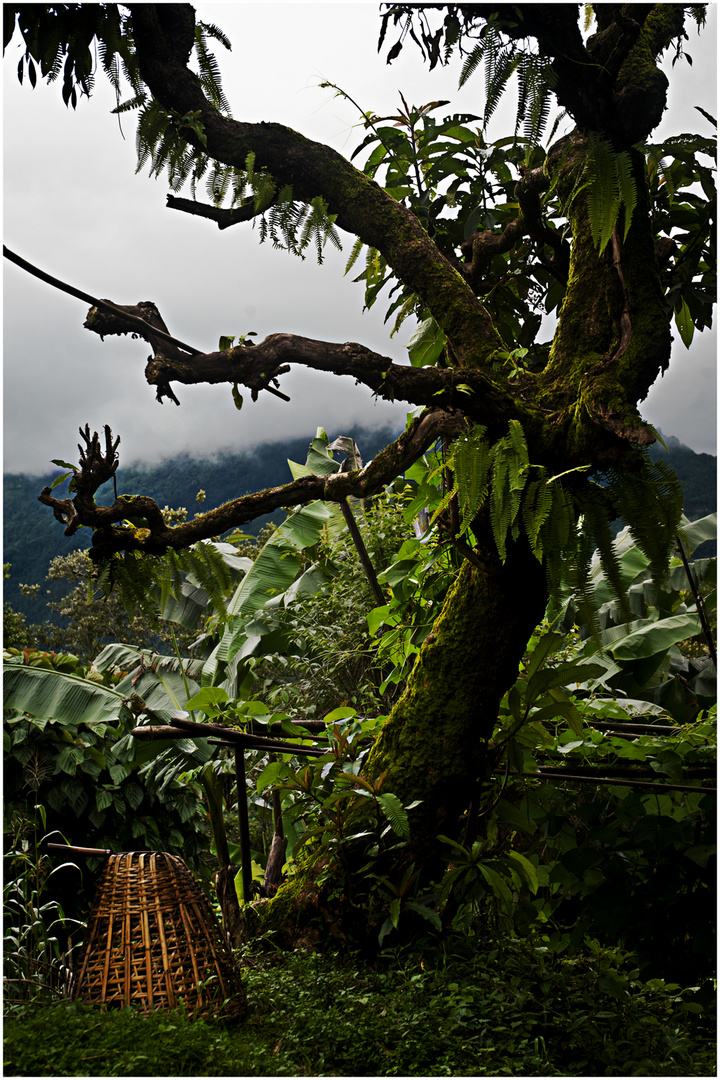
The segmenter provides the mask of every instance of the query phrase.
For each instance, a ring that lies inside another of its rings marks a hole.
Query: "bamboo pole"
[[[249,903],[251,899],[252,872],[247,798],[245,764],[243,749],[239,746],[235,746],[235,763],[241,855],[243,891],[243,898],[245,903]]]

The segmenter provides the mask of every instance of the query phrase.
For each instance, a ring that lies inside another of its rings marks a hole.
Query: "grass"
[[[510,941],[500,947],[457,942],[452,953],[439,947],[389,952],[372,962],[348,955],[267,952],[256,946],[243,952],[242,963],[250,1008],[246,1021],[235,1029],[204,1021],[191,1022],[180,1012],[141,1017],[133,1010],[105,1012],[80,1004],[27,1005],[10,1012],[4,1023],[5,1076],[615,1076],[708,1076],[716,1074],[711,1022],[693,999],[694,993],[657,980],[644,984],[618,953],[591,944],[581,956],[568,960],[526,942]]]

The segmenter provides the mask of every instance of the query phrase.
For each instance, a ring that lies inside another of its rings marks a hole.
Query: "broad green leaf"
[[[205,687],[191,697],[186,703],[185,708],[189,711],[199,710],[205,712],[209,715],[215,715],[221,710],[217,707],[224,705],[230,700],[227,691],[219,687]]]
[[[431,317],[422,321],[406,345],[411,365],[417,367],[432,365],[438,360],[446,344],[446,337],[434,319]]]
[[[542,667],[548,657],[558,650],[561,646],[564,639],[562,634],[554,632],[546,632],[538,640],[529,658],[526,668],[526,674],[528,680]]]
[[[674,313],[674,319],[682,341],[686,348],[690,347],[694,336],[695,328],[693,320],[686,302],[681,296],[675,304]]]
[[[278,780],[287,776],[289,772],[288,766],[283,761],[274,761],[268,763],[261,772],[256,781],[256,789],[259,794],[268,787],[273,786]]]
[[[678,642],[701,633],[701,623],[697,614],[690,613],[670,617],[645,626],[625,636],[619,641],[608,646],[609,650],[617,660],[632,660],[654,656],[667,650]]]
[[[380,627],[385,623],[390,613],[390,605],[384,605],[373,608],[366,616],[369,634],[375,636]]]
[[[145,671],[136,681],[132,692],[140,696],[144,702],[148,711],[169,720],[174,713],[186,709],[186,700],[200,689],[195,680],[185,677],[179,671],[161,669]],[[118,686],[129,693],[127,678]]]
[[[391,903],[389,911],[389,917],[394,928],[397,928],[399,922],[401,902],[401,897],[395,897]]]
[[[410,834],[408,821],[406,812],[400,799],[395,795],[391,793],[378,795],[378,802],[396,834],[404,839],[408,839]]]
[[[717,539],[717,513],[713,513],[703,518],[693,522],[687,522],[683,519],[679,531],[682,540],[689,555],[702,543],[707,540]]]
[[[429,921],[436,930],[442,931],[442,923],[440,917],[436,911],[424,904],[408,899],[405,903],[405,909],[414,911],[427,921]]]
[[[4,707],[37,716],[73,723],[97,724],[102,723],[115,723],[120,719],[131,720],[132,715],[124,704],[125,695],[114,689],[70,675],[47,669],[16,665],[4,665]]]
[[[479,862],[478,868],[493,893],[502,903],[506,910],[512,911],[512,895],[507,883],[499,873],[493,869]]]
[[[354,718],[357,716],[357,710],[348,706],[339,706],[323,717],[324,723],[332,723],[339,720],[344,720]]]
[[[160,615],[163,619],[177,623],[187,629],[192,631],[196,629],[198,625],[209,600],[207,593],[201,588],[184,581],[181,587],[181,595],[177,597],[170,594],[163,598],[160,608]]]
[[[514,850],[508,852],[509,857],[519,863],[524,877],[533,894],[537,893],[539,885],[537,870],[533,863],[525,856]]]
[[[330,512],[322,502],[316,501],[289,515],[264,546],[254,562],[253,566],[237,589],[228,606],[229,617],[257,610],[273,597],[285,591],[293,583],[301,564],[300,552],[320,541],[324,527],[330,516]]]
[[[570,686],[599,678],[606,673],[606,666],[595,663],[578,664],[574,663],[567,663],[554,668],[547,669],[536,672],[528,682],[525,697],[528,704],[534,702],[540,694],[547,692],[550,688]]]

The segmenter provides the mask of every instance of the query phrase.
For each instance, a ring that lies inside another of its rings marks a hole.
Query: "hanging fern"
[[[210,52],[206,38],[211,37],[223,44],[226,49],[230,50],[230,43],[226,36],[215,25],[201,22],[195,26],[195,44],[198,63],[200,83],[207,98],[216,109],[227,116],[231,116],[230,107],[221,85],[221,76],[218,64],[214,54]]]
[[[632,171],[632,164],[628,151],[616,152],[609,141],[591,132],[588,137],[588,154],[586,164],[588,187],[588,211],[593,242],[599,254],[603,252],[611,238],[622,209],[624,210],[624,240],[627,236],[637,200],[637,190]]]
[[[490,445],[482,425],[455,441],[447,460],[439,462],[429,479],[435,480],[449,468],[455,480],[435,510],[430,524],[435,524],[454,499],[458,499],[459,537],[472,532],[472,526],[482,507],[487,505],[495,544],[500,558],[505,561],[509,540],[517,541],[523,532],[537,560],[545,564],[550,595],[557,601],[568,586],[572,589],[580,618],[597,632],[591,565],[596,552],[606,578],[623,610],[627,611],[626,590],[614,541],[613,522],[619,515],[648,559],[653,580],[660,581],[667,572],[682,511],[683,491],[674,473],[667,465],[646,460],[640,470],[607,473],[597,480],[581,477],[591,467],[582,465],[551,477],[545,466],[531,464],[522,425],[511,420],[506,435]],[[563,481],[573,473],[572,488]]]
[[[218,616],[223,618],[226,608],[226,598],[233,583],[232,573],[225,559],[212,542],[199,542],[188,549],[177,551],[171,549],[163,556],[147,556],[136,551],[113,555],[102,567],[93,586],[107,595],[113,590],[117,593],[129,618],[141,613],[156,626],[159,612],[171,596],[180,601],[185,580],[204,591]]]
[[[466,58],[460,73],[459,86],[463,86],[480,65],[484,63],[485,104],[482,124],[486,128],[513,76],[517,71],[518,81],[518,96],[515,129],[516,136],[522,125],[525,138],[533,145],[538,144],[545,130],[550,113],[552,102],[551,92],[557,81],[550,59],[520,48],[516,42],[504,43],[500,33],[494,25],[491,17],[481,33],[481,38]]]
[[[665,461],[653,462],[646,454],[643,466],[638,472],[626,472],[614,474],[611,481],[611,488],[620,518],[629,527],[638,545],[649,561],[650,572],[654,580],[661,581],[667,574],[677,531],[682,514],[684,497],[682,487],[673,469]]]

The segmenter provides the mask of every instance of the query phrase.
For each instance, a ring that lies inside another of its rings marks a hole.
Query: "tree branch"
[[[43,488],[38,501],[52,508],[57,519],[66,524],[65,534],[71,536],[82,524],[94,530],[91,558],[99,563],[120,550],[140,551],[146,554],[163,554],[168,548],[181,549],[199,541],[212,538],[279,508],[290,508],[316,500],[342,503],[349,496],[367,498],[377,493],[404,471],[441,436],[456,437],[467,430],[468,421],[460,411],[434,408],[413,421],[406,431],[363,468],[322,477],[306,476],[282,486],[246,495],[179,525],[167,526],[156,500],[143,496],[116,498],[111,506],[98,507],[92,495],[118,467],[117,450],[119,438],[113,442],[110,428],[105,428],[106,453],[102,453],[98,433],[90,437],[86,426],[87,452],[81,452],[80,468],[75,471],[75,484],[78,494],[72,499],[61,500],[54,497],[50,487]],[[140,522],[140,528],[124,524],[129,519]]]
[[[398,363],[356,342],[334,343],[288,334],[270,334],[261,342],[186,358],[176,351],[170,356],[165,348],[148,361],[145,373],[148,383],[166,395],[170,384],[242,384],[250,389],[253,401],[263,388],[289,400],[270,384],[289,371],[291,364],[300,364],[311,369],[350,376],[387,400],[400,399],[412,404],[426,406],[461,407],[471,417],[490,426],[505,422],[518,411],[517,401],[484,371],[449,368],[416,368]],[[119,305],[115,305],[111,316],[92,309],[84,325],[101,336],[126,333]],[[455,389],[460,383],[467,387],[464,393]],[[524,419],[532,425],[529,409]]]
[[[488,353],[504,346],[491,318],[458,271],[439,250],[413,213],[330,147],[310,140],[278,123],[247,123],[222,116],[206,99],[197,76],[187,68],[184,45],[177,42],[177,23],[194,16],[190,6],[171,4],[129,4],[141,76],[160,105],[184,115],[199,112],[207,145],[203,146],[191,130],[186,139],[216,161],[244,170],[248,153],[255,154],[255,169],[267,171],[279,186],[291,185],[295,199],[309,203],[314,197],[323,196],[338,226],[380,251],[393,271],[432,311],[451,342],[460,362],[473,368],[486,362]]]
[[[570,252],[569,244],[543,220],[540,193],[549,187],[550,180],[542,166],[527,173],[518,181],[514,192],[520,207],[520,215],[507,224],[500,234],[490,230],[476,232],[459,246],[466,263],[461,268],[464,276],[475,292],[480,294],[488,292],[494,282],[488,280],[493,258],[510,251],[528,235],[539,245],[539,262],[564,284],[567,280]],[[547,258],[543,253],[543,245],[548,245],[553,251],[552,258]],[[562,144],[561,140],[550,153]]]
[[[106,300],[99,299],[60,280],[39,269],[3,245],[3,253],[4,257],[37,278],[68,294],[91,304],[109,318],[122,316],[126,329],[120,332],[127,333],[134,332],[150,341],[152,335],[155,339],[177,347],[192,355],[201,355],[198,350],[169,335],[163,323],[162,328],[149,322],[139,312],[148,306],[141,304],[134,309],[122,307]],[[149,305],[156,312],[155,305]]]
[[[269,207],[264,205],[263,210],[256,210],[253,202],[241,206],[228,209],[173,196],[168,193],[166,204],[167,208],[178,210],[188,214],[205,218],[216,221],[220,230],[225,229],[239,223],[249,221]]]

